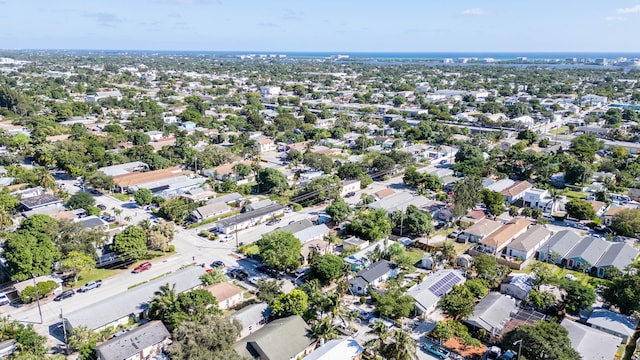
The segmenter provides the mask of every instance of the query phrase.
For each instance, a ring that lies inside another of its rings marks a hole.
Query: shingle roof
[[[226,282],[222,282],[220,283],[213,284],[205,287],[205,290],[209,291],[216,299],[219,302],[226,300],[244,291],[242,289],[230,283]]]
[[[549,252],[558,254],[559,256],[563,258],[579,243],[582,238],[583,237],[573,231],[569,230],[562,230],[552,236],[544,247],[549,250]]]
[[[505,189],[500,193],[504,196],[512,197],[522,193],[523,192],[531,188],[532,184],[526,181],[521,181],[514,184],[510,187],[506,189]]]
[[[511,312],[516,309],[515,301],[511,298],[503,295],[497,292],[491,292],[475,306],[473,314],[465,321],[477,327],[485,329],[489,332],[500,329],[510,317]]]
[[[477,236],[487,236],[499,229],[502,225],[502,223],[495,221],[487,219],[482,219],[476,223],[465,230],[464,233]]]
[[[626,243],[619,242],[621,243],[612,243],[604,254],[600,258],[595,265],[597,267],[608,267],[612,266],[622,271],[623,271],[626,266],[633,263],[633,262],[638,255],[638,250],[631,246]]]
[[[613,359],[621,342],[621,338],[573,321],[571,321],[565,318],[560,324],[568,331],[568,336],[572,346],[581,356],[583,360],[592,360]]]
[[[181,175],[191,173],[187,171],[183,171],[180,167],[170,167],[170,168],[145,172],[139,172],[129,173],[113,177],[114,183],[122,187],[127,187],[146,183],[179,176]]]
[[[532,223],[526,219],[522,218],[515,218],[497,230],[487,237],[480,241],[483,244],[490,246],[495,246],[499,249],[511,241],[514,237],[519,235],[523,231]]]
[[[360,271],[356,274],[356,278],[361,278],[368,283],[372,282],[395,269],[397,266],[393,264],[386,260],[381,260]]]
[[[239,355],[244,357],[251,358],[259,357],[263,360],[287,360],[292,358],[312,345],[315,341],[311,338],[310,333],[311,329],[300,316],[295,315],[273,321],[257,331],[236,343],[234,348]]]
[[[216,203],[210,204],[199,207],[195,209],[192,213],[193,216],[199,219],[203,219],[208,217],[213,214],[221,213],[226,212],[231,210],[227,204],[223,202],[218,202]]]
[[[61,202],[62,201],[53,195],[49,194],[43,194],[39,195],[21,199],[20,204],[29,209],[32,209],[44,206]]]
[[[261,208],[256,210],[243,213],[219,221],[218,224],[226,227],[230,225],[238,223],[242,223],[251,219],[257,218],[283,209],[283,206],[277,204],[273,204],[266,207]]]
[[[513,249],[527,252],[533,249],[537,245],[542,242],[550,236],[551,232],[541,225],[535,225],[530,227],[527,231],[516,238],[508,247]]]
[[[139,354],[146,348],[161,343],[171,335],[161,321],[156,320],[143,325],[138,328],[107,341],[100,345],[96,346],[95,350],[101,360],[118,360],[127,359]]]
[[[587,322],[589,324],[598,326],[599,328],[611,330],[616,333],[625,335],[629,338],[633,336],[638,325],[638,320],[603,308],[598,307],[594,308]]]
[[[576,258],[580,258],[586,261],[593,266],[594,266],[606,251],[608,248],[610,243],[604,239],[592,237],[586,237],[575,246],[566,256],[567,259]]]
[[[359,355],[363,353],[364,349],[356,340],[351,337],[344,337],[346,338],[337,339],[326,342],[324,345],[318,348],[312,353],[304,358],[304,360],[350,360],[355,358]]]
[[[268,304],[263,302],[250,305],[243,308],[230,316],[229,318],[237,320],[242,324],[243,328],[245,328],[261,321],[267,321],[271,313],[271,309],[270,309]]]
[[[454,270],[441,270],[428,277],[422,282],[416,285],[407,291],[407,295],[412,296],[416,301],[414,305],[422,311],[425,311],[433,306],[440,300],[440,296],[436,295],[431,289],[432,286],[437,284],[440,281],[444,279],[447,275],[452,274],[456,277],[455,283],[451,282],[451,288],[445,290],[447,294],[454,285],[462,284],[467,280],[460,271]]]

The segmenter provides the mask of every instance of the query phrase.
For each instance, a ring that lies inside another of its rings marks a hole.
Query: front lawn
[[[91,281],[102,280],[108,278],[121,272],[123,270],[115,269],[111,269],[97,268],[85,272],[81,272],[78,281],[75,285],[79,287]]]

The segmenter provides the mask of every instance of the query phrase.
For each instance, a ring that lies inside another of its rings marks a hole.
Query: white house
[[[525,207],[529,207],[534,209],[537,208],[541,209],[547,212],[551,210],[552,200],[551,195],[548,190],[544,189],[531,188],[531,189],[525,191],[523,199]]]
[[[369,292],[369,287],[375,288],[390,278],[396,277],[398,273],[398,269],[396,265],[385,260],[381,260],[360,271],[356,274],[355,278],[350,280],[350,286],[352,293],[360,295],[365,295]]]
[[[275,151],[277,148],[277,146],[273,140],[269,138],[264,138],[256,140],[256,150],[257,150],[261,153],[267,152],[270,151]]]
[[[261,86],[259,90],[261,95],[264,96],[277,96],[279,95],[281,91],[281,87],[277,86]]]

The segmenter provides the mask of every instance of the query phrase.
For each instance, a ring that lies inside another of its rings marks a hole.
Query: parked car
[[[220,242],[226,242],[232,240],[234,238],[233,235],[227,234],[228,235],[224,235],[220,237]]]
[[[224,268],[226,266],[224,262],[220,260],[215,260],[211,265],[212,268]]]
[[[101,218],[105,221],[109,222],[113,222],[116,221],[116,217],[114,216],[102,216]]]
[[[274,269],[265,265],[261,265],[257,267],[256,266],[256,270],[260,272],[264,273],[270,276],[278,278],[280,278],[284,275],[281,272],[276,269]]]
[[[305,275],[310,271],[310,269],[309,267],[305,267],[303,268],[297,269],[294,273],[295,276],[298,277]]]
[[[354,196],[357,194],[354,192],[350,192],[346,194],[345,197],[345,198],[349,198]]]
[[[102,280],[98,280],[94,281],[91,281],[87,283],[78,289],[78,292],[86,292],[93,289],[98,288],[102,285]]]
[[[277,224],[280,222],[281,222],[281,218],[275,218],[273,219],[272,219],[265,224],[268,226],[269,226]]]
[[[451,353],[447,350],[441,347],[434,344],[424,344],[423,347],[427,352],[437,356],[443,359],[446,359],[450,357]]]
[[[564,276],[564,278],[572,281],[576,281],[577,279],[574,275],[569,273]]]
[[[488,360],[496,360],[500,357],[502,352],[501,348],[496,346],[493,346],[486,352],[484,357]]]
[[[447,163],[447,161],[448,160],[444,159],[439,162],[442,166],[443,165]]]
[[[5,293],[1,292],[0,293],[0,306],[3,305],[10,304],[11,302],[9,298],[7,297]]]
[[[139,273],[148,270],[152,267],[152,264],[148,262],[145,262],[134,268],[133,273]]]
[[[103,204],[100,204],[96,205],[100,210],[104,211],[108,208]]]
[[[247,280],[249,278],[249,274],[245,271],[241,269],[231,269],[228,273],[228,275],[232,278],[239,279],[237,280],[243,281]]]
[[[71,297],[75,295],[75,292],[72,290],[67,290],[65,291],[64,291],[54,298],[54,301],[60,301]]]
[[[451,238],[456,238],[463,232],[460,230],[456,230],[452,232],[452,233],[447,236]]]

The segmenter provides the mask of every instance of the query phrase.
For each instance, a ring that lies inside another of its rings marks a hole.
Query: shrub
[[[40,299],[51,293],[55,289],[58,287],[58,283],[52,280],[44,282],[40,282],[36,284],[38,297]],[[28,286],[20,293],[20,297],[24,303],[28,303],[36,300],[36,287],[32,286]]]

